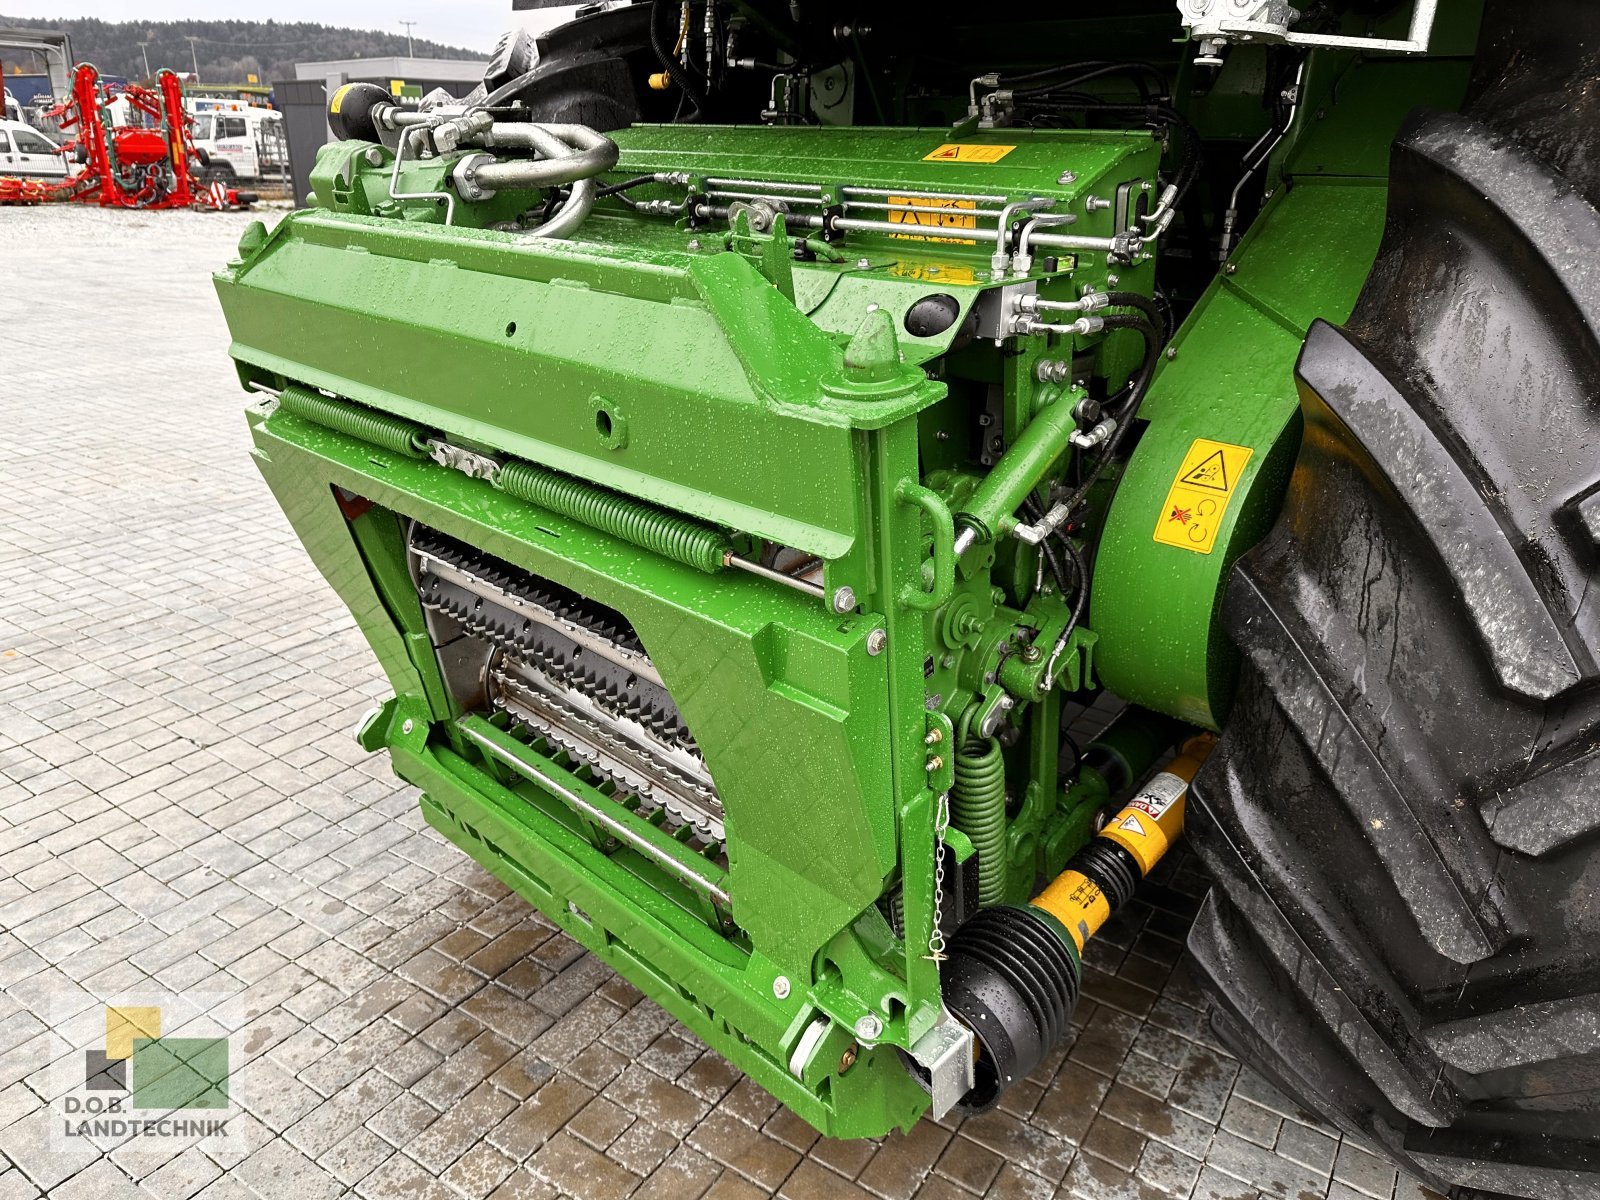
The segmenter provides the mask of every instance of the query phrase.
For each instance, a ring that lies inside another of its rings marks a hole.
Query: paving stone
[[[621,1200],[635,1190],[640,1181],[624,1168],[607,1160],[571,1135],[562,1131],[546,1143],[528,1162],[531,1170],[550,1185],[570,1194],[583,1196],[587,1200]]]

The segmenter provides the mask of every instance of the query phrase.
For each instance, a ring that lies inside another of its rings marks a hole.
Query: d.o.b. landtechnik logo
[[[83,1050],[83,1084],[62,1096],[63,1135],[107,1139],[156,1136],[194,1139],[225,1133],[227,1119],[216,1112],[230,1108],[228,1038],[162,1036],[162,1009],[157,1006],[106,1006],[104,1045]]]

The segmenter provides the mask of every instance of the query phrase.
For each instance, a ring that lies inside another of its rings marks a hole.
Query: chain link
[[[945,940],[941,924],[944,894],[944,859],[945,835],[950,823],[949,792],[939,795],[935,826],[935,863],[932,925],[926,959],[937,963],[947,960]]]

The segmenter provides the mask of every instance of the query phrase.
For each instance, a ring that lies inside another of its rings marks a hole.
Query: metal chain
[[[944,893],[944,856],[945,836],[950,824],[949,792],[939,795],[935,826],[935,863],[932,925],[926,959],[937,963],[947,960],[945,940],[941,925]]]

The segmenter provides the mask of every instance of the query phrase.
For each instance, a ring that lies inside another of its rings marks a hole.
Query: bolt
[[[940,771],[945,765],[941,756],[935,755],[928,759],[926,765],[926,771],[931,774]]]
[[[376,147],[372,147],[365,152],[364,157],[368,165],[375,166],[381,165],[383,158],[383,153]]]
[[[697,251],[701,249],[701,242],[697,239],[691,239],[688,243],[687,248],[691,251]]]
[[[1224,273],[1229,276],[1234,275],[1237,271],[1237,264],[1229,261],[1224,268]]]
[[[838,1071],[841,1075],[848,1072],[856,1063],[858,1056],[858,1049],[854,1044],[845,1049],[840,1058]]]
[[[939,744],[943,739],[942,729],[936,727],[928,732],[924,740],[924,744],[931,747]]]
[[[832,606],[836,613],[843,614],[851,612],[857,606],[857,599],[852,587],[842,586],[833,593]]]
[[[1120,281],[1120,277],[1115,274],[1108,274],[1106,282],[1108,288],[1113,288],[1119,285]]]
[[[862,257],[857,259],[855,264],[858,269],[865,270],[871,268],[871,263],[870,258]]]
[[[1064,185],[1068,185],[1076,182],[1077,176],[1075,172],[1070,170],[1062,172],[1058,179],[1058,184]]]
[[[791,985],[787,977],[780,975],[774,979],[772,986],[773,993],[776,998],[780,1000],[788,998],[791,992]]]
[[[408,718],[403,721],[402,726],[402,733],[408,735],[412,733],[414,729],[414,721]]]
[[[941,666],[946,669],[950,669],[954,667],[956,662],[954,654],[946,653],[941,657]]]
[[[1166,351],[1166,356],[1169,361],[1177,358],[1178,354],[1177,347],[1169,346]]]
[[[858,1038],[864,1041],[872,1041],[878,1038],[883,1031],[883,1023],[877,1016],[871,1013],[867,1013],[857,1020],[854,1028]]]
[[[1042,650],[1036,645],[1030,645],[1021,650],[1020,657],[1023,662],[1030,665],[1038,663],[1043,657]]]
[[[887,640],[886,630],[879,628],[871,631],[866,640],[866,649],[869,656],[875,657],[881,655],[886,646]]]

